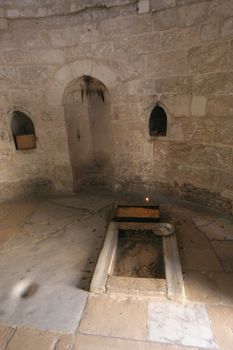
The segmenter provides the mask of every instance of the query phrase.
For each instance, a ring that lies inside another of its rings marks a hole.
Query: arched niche
[[[149,132],[150,136],[166,136],[167,132],[167,116],[165,111],[163,107],[157,104],[153,109],[150,115],[149,124]]]
[[[31,119],[23,112],[17,110],[12,113],[12,115],[10,125],[15,144],[17,150],[27,150],[36,148],[36,141],[35,128],[33,123]]]
[[[85,75],[75,79],[66,87],[63,99],[69,146],[73,175],[74,185],[74,191],[82,185],[92,185],[111,186],[111,180],[113,176],[113,142],[110,115],[110,95],[106,86],[99,80],[91,76]]]

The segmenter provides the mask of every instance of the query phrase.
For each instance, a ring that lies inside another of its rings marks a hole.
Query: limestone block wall
[[[203,0],[77,1],[45,1],[35,2],[28,0],[2,0],[0,12],[0,112],[0,198],[41,191],[72,191],[72,175],[63,102],[64,91],[71,81],[87,74],[101,81],[107,88],[110,94],[111,111],[110,115],[115,153],[113,157],[114,177],[113,188],[152,191],[158,189],[228,211],[232,211],[233,193],[232,156],[233,142],[233,2],[229,0]],[[10,129],[11,111],[18,109],[30,116],[36,128],[37,146],[35,150],[22,152],[16,151]],[[168,128],[166,137],[150,137],[148,127],[150,114],[157,102],[165,109],[168,120]]]

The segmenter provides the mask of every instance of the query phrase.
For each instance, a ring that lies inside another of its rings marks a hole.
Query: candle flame
[[[150,198],[147,196],[146,195],[145,200],[147,203],[150,201]]]

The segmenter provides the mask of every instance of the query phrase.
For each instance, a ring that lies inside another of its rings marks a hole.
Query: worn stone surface
[[[0,30],[3,30],[8,28],[8,23],[7,19],[3,18],[0,18]]]
[[[226,240],[229,241],[233,241],[232,223],[231,220],[229,220],[222,218],[218,218],[218,219],[206,216],[199,217],[197,216],[192,218],[193,223],[195,227],[211,241],[222,241]]]
[[[176,4],[175,0],[150,0],[150,6],[152,11],[156,11],[165,9],[170,7],[174,7]]]
[[[124,38],[120,41],[115,42],[115,55],[121,57],[127,49],[127,56],[130,56],[150,54],[151,52],[159,50],[160,41],[160,37],[159,34],[152,34],[148,33],[150,34],[145,34],[139,35],[135,37],[128,37]]]
[[[43,85],[47,83],[49,76],[49,72],[48,67],[44,66],[40,67],[23,67],[19,68],[19,70],[20,80],[22,84],[27,86],[30,85],[36,84]]]
[[[229,191],[232,191],[232,123],[233,107],[231,95],[233,88],[233,28],[232,24],[233,8],[230,0],[176,0],[151,1],[125,0],[97,1],[47,0],[45,4],[12,0],[3,2],[0,12],[0,96],[1,101],[0,118],[0,156],[1,168],[0,177],[1,199],[51,192],[71,191],[86,178],[86,184],[103,186],[116,189],[120,186],[132,186],[136,191],[139,187],[148,186],[153,190],[172,192],[189,199],[231,212],[233,200]],[[105,85],[105,103],[100,99],[98,106],[91,99],[88,103],[89,111],[97,111],[98,124],[88,113],[88,124],[94,126],[88,141],[94,147],[86,147],[87,152],[80,152],[80,144],[86,144],[85,123],[86,117],[80,91],[74,93],[66,99],[71,84],[84,75],[92,76]],[[10,124],[13,108],[24,112],[33,120],[37,139],[37,149],[23,152],[16,150]],[[158,101],[167,113],[167,136],[150,138],[148,130],[148,119],[153,108]],[[107,156],[96,145],[102,142],[105,134],[105,150],[111,150]],[[72,175],[79,173],[77,181],[73,183]],[[80,99],[79,107],[74,105],[78,95]],[[70,114],[75,122],[69,127]],[[73,140],[76,146],[70,151]],[[103,119],[102,107],[106,107]]]
[[[173,51],[169,52],[165,52],[158,55],[149,55],[147,61],[147,71],[150,76],[157,77],[184,74],[185,72],[185,53],[182,51]]]
[[[213,241],[212,244],[213,247],[223,267],[226,272],[233,272],[233,242],[226,242],[222,241],[222,242],[217,241]]]
[[[161,44],[163,49],[166,50],[170,50],[180,48],[188,47],[192,47],[196,44],[197,46],[200,42],[200,34],[198,28],[195,26],[190,26],[192,27],[174,29],[172,30],[163,32],[161,38]]]
[[[139,304],[135,301],[126,300],[126,301],[115,300],[107,296],[103,296],[102,298],[94,297],[90,297],[87,303],[82,321],[79,328],[81,333],[124,338],[129,338],[139,340],[146,340],[147,334],[146,325],[147,303],[141,303]],[[104,318],[102,317],[103,309],[105,314]],[[127,322],[130,318],[131,322]]]
[[[201,120],[197,119],[193,119],[190,121],[186,120],[182,120],[182,123],[181,123],[184,136],[184,140],[187,142],[195,143],[199,143],[207,141],[211,143],[213,139],[215,130],[215,123],[213,120],[209,119]],[[210,177],[212,172],[208,169],[206,169],[206,180],[208,177],[208,173]],[[193,170],[191,171],[195,173],[195,169],[191,169]],[[200,178],[201,180],[202,176],[200,173]],[[203,177],[203,181],[205,182],[205,180]]]
[[[185,277],[186,284],[185,285],[187,288],[187,295],[190,300],[194,301],[205,302],[209,304],[218,305],[223,305],[232,307],[233,304],[232,299],[233,295],[232,288],[233,283],[232,278],[232,273],[216,272],[210,272],[206,273],[202,272],[187,272],[187,278]],[[196,283],[196,287],[192,288],[192,284]]]
[[[5,235],[5,242],[0,246],[1,274],[1,279],[5,286],[1,288],[0,297],[3,302],[1,306],[0,322],[7,322],[20,326],[30,326],[36,328],[65,332],[71,332],[75,330],[81,318],[87,295],[88,288],[104,235],[106,221],[105,217],[110,209],[112,200],[110,196],[101,195],[98,199],[94,196],[88,197],[69,197],[55,198],[50,201],[44,201],[32,212],[32,204],[25,202],[16,213],[12,213],[9,218],[10,205],[5,210],[1,224],[1,228],[10,227],[7,223],[11,223],[11,235]],[[11,209],[17,209],[16,205]]]
[[[233,283],[232,278],[232,273],[216,272],[194,271],[186,271],[184,275],[184,279],[186,295],[187,299],[194,302],[203,302],[207,304],[214,305],[223,305],[232,307],[233,303],[232,299],[233,295],[232,288]]]
[[[138,12],[139,14],[146,13],[150,11],[150,1],[148,0],[140,0],[138,4]]]
[[[231,167],[231,163],[232,149],[230,148],[224,147],[220,148],[213,146],[199,145],[195,145],[192,153],[193,157],[192,161],[197,165],[204,164],[210,166],[217,167],[215,168],[222,167]]]
[[[161,79],[155,79],[155,92],[158,93],[168,93],[181,95],[187,94],[191,94],[193,90],[193,81],[192,77],[188,76],[180,77],[182,76],[179,76],[175,77],[169,77]]]
[[[231,72],[227,73],[223,72],[225,73],[219,73],[200,76],[200,75],[197,76],[194,81],[194,93],[196,94],[211,95],[228,95],[229,91],[233,86],[233,75]]]
[[[73,349],[73,347],[75,339],[75,335],[71,333],[72,334],[64,333],[58,333],[56,334],[55,334],[57,341],[56,339],[55,348],[53,349],[58,350],[69,350]]]
[[[11,338],[14,334],[15,330],[14,328],[9,326],[10,325],[5,325],[1,324],[0,327],[0,347],[1,349],[5,349],[7,344],[10,340]]]
[[[163,11],[154,12],[153,15],[152,20],[153,18],[153,29],[156,31],[161,31],[170,29],[175,28],[177,24],[176,15],[176,10],[175,8],[171,8]]]
[[[181,95],[173,96],[166,95],[168,96],[161,97],[161,100],[166,106],[169,111],[173,111],[170,113],[172,114],[176,117],[189,117],[190,115],[190,106],[191,96],[189,95]]]
[[[219,347],[226,350],[230,350],[232,346],[231,345],[233,341],[232,326],[233,328],[233,310],[232,308],[228,308],[216,306],[208,306],[208,313],[212,320],[212,327],[214,334],[216,338],[216,342]]]
[[[17,79],[16,75],[16,71],[14,67],[5,66],[1,66],[0,69],[0,82],[1,86],[10,86],[15,85],[15,83]]]
[[[184,282],[185,286],[186,296],[189,301],[198,302],[203,302],[207,304],[220,304],[221,301],[219,289],[217,288],[215,283],[212,277],[213,273],[207,273],[204,271],[186,271],[184,275]]]
[[[233,293],[232,289],[233,285],[233,279],[232,281],[233,274],[228,272],[226,273],[220,273],[216,272],[214,273],[209,275],[210,279],[212,279],[220,296],[220,304],[226,306],[230,306],[231,308],[233,304],[232,299],[233,301]]]
[[[214,21],[211,23],[204,23],[201,27],[201,33],[200,31],[201,40],[205,42],[206,41],[216,40],[218,37],[219,28],[219,24]]]
[[[184,271],[187,270],[193,270],[193,269],[201,271],[222,271],[222,268],[220,262],[211,249],[194,249],[184,248],[181,252],[181,260]],[[202,258],[199,257],[201,256]]]
[[[226,96],[222,95],[224,96],[209,96],[207,102],[207,114],[211,116],[212,117],[220,118],[221,117],[225,117],[225,118],[233,116],[233,104],[231,96]],[[226,128],[222,129],[225,130],[225,129]]]
[[[140,345],[141,344],[136,342],[132,343],[130,341],[114,338],[97,336],[89,335],[78,334],[75,345],[74,349],[76,350],[80,349],[81,350],[87,350],[92,348],[94,343],[95,344],[95,348],[96,350],[109,349],[119,349],[124,350],[132,348],[139,349]]]
[[[93,344],[95,344],[95,350],[111,350],[109,349],[118,350],[163,350],[167,349],[163,344],[146,342],[129,340],[111,337],[105,337],[89,335],[78,334],[75,345],[74,350],[89,350],[93,349]]]
[[[173,344],[212,348],[216,346],[210,325],[206,308],[201,304],[191,304],[183,305],[171,303],[149,303],[148,316],[149,320],[148,324],[149,332],[149,340]],[[169,314],[169,318],[167,318],[167,311]],[[166,308],[166,313],[164,312]]]
[[[221,126],[223,122],[223,120],[221,117],[220,119],[216,121],[216,125],[214,137],[214,142],[219,143],[226,145],[233,145],[233,140],[232,133],[233,129],[232,124],[232,120],[230,119],[224,119],[224,123],[226,128],[222,129]]]
[[[214,271],[216,261],[209,257],[209,271],[200,270],[200,262],[206,256],[206,251],[226,257],[221,250],[221,243],[232,245],[232,218],[217,211],[183,201],[176,198],[151,196],[151,204],[159,203],[162,216],[175,225],[180,255],[184,250],[199,252],[199,259],[195,265],[191,252],[187,254],[185,265],[182,260],[186,297],[186,303],[176,308],[176,320],[185,318],[185,324],[179,332],[178,321],[172,322],[169,328],[169,339],[156,340],[163,335],[161,329],[156,333],[155,323],[160,326],[169,325],[167,315],[171,311],[167,305],[174,305],[159,299],[159,305],[164,307],[164,311],[159,314],[159,307],[153,307],[153,321],[147,311],[147,307],[150,300],[146,297],[134,299],[122,295],[102,296],[90,296],[86,310],[81,318],[80,328],[78,328],[78,320],[74,321],[80,304],[79,294],[81,289],[87,289],[94,266],[91,262],[97,257],[103,238],[106,222],[110,220],[113,197],[106,193],[92,191],[84,193],[80,192],[77,196],[62,196],[30,201],[21,200],[0,204],[0,221],[1,275],[4,279],[4,288],[1,288],[1,311],[4,304],[6,313],[1,315],[1,321],[5,324],[0,327],[0,342],[9,341],[9,348],[20,350],[39,348],[44,350],[95,349],[179,350],[184,349],[198,350],[201,345],[189,346],[196,341],[203,344],[203,335],[200,331],[200,326],[208,326],[210,321],[216,344],[221,349],[232,349],[231,314],[233,302],[233,272]],[[118,203],[142,203],[145,191],[139,196],[131,196],[125,193],[118,197]],[[28,327],[12,329],[4,322],[3,317],[10,323],[15,323],[8,317],[14,310],[14,316],[19,313],[17,325],[27,324]],[[27,276],[37,284],[26,293],[26,298],[18,297],[26,285],[22,276]],[[188,331],[193,334],[196,326],[197,312],[198,310],[198,337],[186,336]],[[63,332],[50,332],[58,322],[59,329],[63,328]],[[70,288],[76,284],[75,294],[70,295]],[[11,303],[7,303],[6,296],[12,292]],[[72,319],[76,326],[64,329],[64,324],[71,326]],[[208,318],[202,317],[207,304]],[[185,266],[189,260],[192,270],[186,270]],[[62,298],[58,299],[57,289],[61,289]],[[76,334],[70,333],[71,329],[77,329]],[[66,300],[64,309],[62,309],[62,301]],[[33,321],[32,312],[37,319]],[[40,330],[30,328],[37,326]],[[70,309],[74,302],[78,303]],[[150,338],[149,333],[156,338]],[[182,345],[186,340],[188,345]],[[9,228],[8,235],[5,230]],[[153,305],[158,304],[153,300]],[[37,297],[41,292],[41,298]],[[166,322],[160,322],[163,318]],[[204,341],[208,341],[208,336]]]
[[[51,333],[47,332],[43,332],[36,330],[24,328],[20,328],[22,329],[17,329],[16,332],[10,341],[7,346],[7,349],[11,350],[28,349],[33,349],[37,350],[41,349],[52,350],[54,347],[56,343],[56,338]]]
[[[200,46],[191,48],[188,52],[187,59],[188,72],[192,73],[193,72],[205,73],[210,72],[225,70],[227,64],[228,58],[228,43],[223,43],[219,44],[210,44],[206,46]]]
[[[177,8],[177,21],[180,26],[190,26],[196,24],[202,23],[205,19],[208,13],[209,5],[208,1],[199,2],[198,0],[198,2],[187,4],[185,3],[186,6],[182,6]]]

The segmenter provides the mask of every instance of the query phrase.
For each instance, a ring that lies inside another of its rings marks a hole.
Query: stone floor
[[[232,218],[211,210],[196,205],[164,198],[158,199],[163,218],[173,222],[176,228],[186,293],[186,302],[181,305],[146,297],[140,298],[125,295],[89,295],[88,289],[94,269],[103,241],[107,223],[111,217],[115,199],[109,194],[101,192],[90,193],[86,192],[73,196],[53,197],[0,203],[0,349],[7,350],[98,350],[117,349],[122,350],[191,349],[233,349],[233,223]]]

